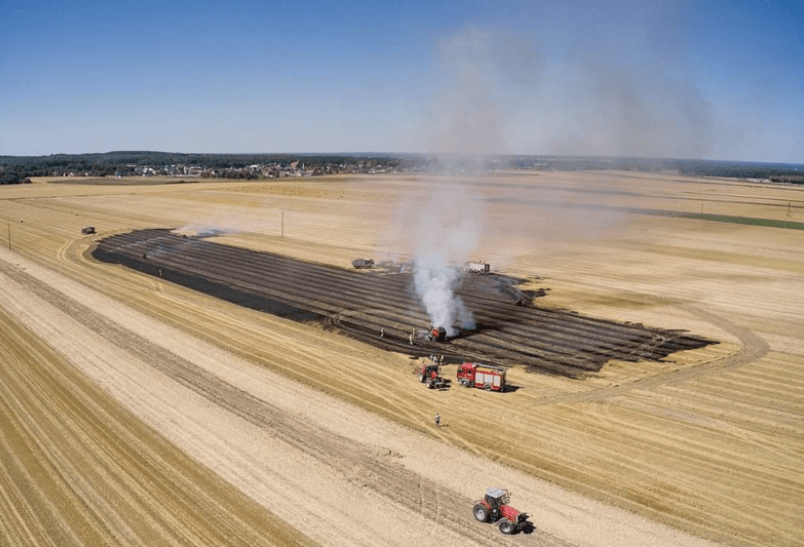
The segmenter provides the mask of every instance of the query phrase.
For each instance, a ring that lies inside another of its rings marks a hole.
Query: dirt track
[[[42,324],[27,322],[23,313],[34,314],[39,310],[58,320],[50,325],[68,327],[60,336],[71,336],[74,321],[91,327],[103,336],[120,335],[115,343],[133,348],[131,335],[110,329],[111,324],[33,277],[0,260],[0,272],[6,296],[0,310],[0,326],[3,330],[3,372],[0,384],[0,417],[4,438],[0,445],[0,471],[4,479],[0,504],[0,537],[6,537],[5,545],[100,545],[110,541],[128,545],[151,545],[165,541],[196,545],[284,545],[313,543],[232,486],[207,471],[154,430],[145,426],[69,363],[71,350],[60,344],[67,357],[55,351],[51,345],[59,336],[47,336]],[[76,340],[69,340],[72,347],[89,355],[103,348],[78,345]],[[147,344],[137,346],[143,358],[154,360]],[[58,318],[47,310],[48,304],[68,315]],[[33,295],[44,300],[32,301]]]

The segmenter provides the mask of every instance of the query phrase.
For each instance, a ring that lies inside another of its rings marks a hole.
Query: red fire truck
[[[476,363],[464,363],[458,367],[457,376],[457,380],[463,387],[472,387],[483,388],[489,391],[505,391],[506,368],[501,366],[487,365]]]

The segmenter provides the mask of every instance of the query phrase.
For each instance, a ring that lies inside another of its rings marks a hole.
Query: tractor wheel
[[[467,380],[463,379],[462,378],[461,382],[460,382],[463,387],[467,388],[469,387],[469,383]]]
[[[485,390],[488,391],[492,391],[492,387],[490,383],[486,383],[484,387]]]
[[[500,522],[499,527],[500,532],[507,535],[513,533],[515,529],[515,525],[506,519],[505,519]]]
[[[419,381],[423,383],[425,382],[425,376],[423,372],[421,373],[419,373]]]
[[[433,378],[427,378],[426,381],[426,385],[428,389],[433,389],[434,387],[434,383],[432,379]]]
[[[489,514],[485,506],[480,503],[476,503],[473,509],[473,513],[476,519],[481,522],[487,522]]]

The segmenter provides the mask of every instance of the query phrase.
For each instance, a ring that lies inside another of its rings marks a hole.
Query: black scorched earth
[[[428,327],[427,314],[415,294],[410,273],[380,274],[359,272],[216,243],[206,238],[181,235],[166,229],[150,229],[112,236],[100,241],[92,254],[98,260],[123,265],[243,306],[302,322],[317,321],[377,347],[418,356],[439,353],[448,361],[477,360],[492,364],[524,366],[531,370],[556,373],[573,377],[597,371],[609,360],[659,360],[677,351],[699,348],[714,342],[685,332],[662,330],[580,316],[576,313],[522,305],[521,292],[512,289],[512,279],[504,276],[468,276],[456,291],[474,315],[478,328],[446,343],[430,341],[418,335]],[[414,346],[410,344],[411,333],[416,333]]]

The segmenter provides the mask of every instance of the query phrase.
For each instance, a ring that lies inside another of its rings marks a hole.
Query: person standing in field
[[[434,420],[436,427],[440,427],[441,418],[439,414],[437,412],[434,417]]]

